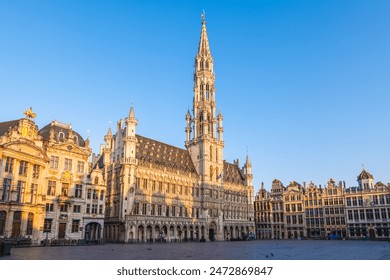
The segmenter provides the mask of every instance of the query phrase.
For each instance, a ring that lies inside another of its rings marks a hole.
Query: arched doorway
[[[194,232],[192,224],[190,227],[190,240],[193,241],[194,237]]]
[[[184,240],[184,241],[188,241],[188,236],[187,227],[185,226],[183,226]]]
[[[7,212],[5,211],[0,211],[0,235],[4,235],[5,231],[6,221],[7,216]]]
[[[152,227],[151,225],[148,225],[146,230],[147,234],[147,242],[153,242]]]
[[[199,233],[199,226],[195,226],[195,238],[198,242],[200,238]]]
[[[139,225],[141,226],[138,226],[138,235],[137,233],[138,237],[138,241],[140,242],[143,242],[144,240],[144,234],[145,234],[143,225]]]
[[[182,231],[180,226],[177,226],[177,237],[179,240],[180,242],[182,239]]]
[[[216,222],[212,222],[211,224],[210,222],[209,229],[209,240],[211,241],[215,241],[215,238],[217,227],[215,223]]]
[[[101,226],[99,223],[93,222],[92,223],[88,223],[85,228],[85,232],[84,239],[87,240],[99,240],[101,237]]]
[[[229,240],[229,232],[227,227],[225,225],[224,230],[224,240],[227,241]]]

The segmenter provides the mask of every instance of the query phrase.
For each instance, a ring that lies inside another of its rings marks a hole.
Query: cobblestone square
[[[2,257],[1,260],[390,260],[390,243],[383,241],[354,241],[332,240],[259,240],[255,241],[196,243],[128,244],[113,244],[86,246],[30,247],[32,248],[12,248],[11,255]]]

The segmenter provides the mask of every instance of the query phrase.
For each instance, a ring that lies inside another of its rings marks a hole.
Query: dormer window
[[[64,132],[59,132],[58,137],[60,141],[64,141],[65,137],[65,136]]]
[[[74,135],[73,139],[75,143],[78,143],[78,136],[76,135]]]

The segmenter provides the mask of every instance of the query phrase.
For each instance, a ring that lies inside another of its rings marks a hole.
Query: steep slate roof
[[[245,180],[244,176],[241,172],[237,165],[229,163],[225,161],[224,160],[224,165],[223,178],[224,182],[235,183],[245,185]]]
[[[93,167],[93,169],[99,168],[97,169],[103,169],[104,167],[104,156],[102,155],[101,154],[99,158]]]
[[[0,125],[0,136],[3,136],[9,129],[10,128],[16,126],[19,122],[19,120],[11,120],[13,121],[1,122]]]
[[[136,153],[136,157],[139,162],[143,162],[150,163],[163,167],[165,167],[195,174],[197,174],[191,158],[189,152],[186,150],[163,143],[155,140],[138,135],[136,135],[137,141]]]
[[[49,140],[50,136],[50,130],[54,130],[54,138],[56,141],[60,141],[59,136],[59,132],[63,132],[65,136],[65,139],[68,139],[68,137],[70,129],[65,127],[60,124],[56,125],[57,124],[52,125],[52,122],[44,127],[39,131],[39,133],[43,138],[45,141]],[[83,138],[80,134],[75,131],[72,130],[73,135],[77,136],[78,142],[77,144],[81,147],[85,147],[85,142]]]

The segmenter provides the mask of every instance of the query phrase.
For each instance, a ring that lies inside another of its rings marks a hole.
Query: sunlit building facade
[[[255,200],[256,234],[259,239],[289,239],[302,238],[321,239],[330,238],[367,239],[388,239],[390,227],[390,185],[379,182],[374,183],[373,176],[364,169],[358,177],[358,186],[346,188],[345,182],[337,183],[331,178],[324,187],[318,186],[313,183],[301,185],[292,181],[289,186],[284,187],[279,180],[274,180],[271,191],[266,191],[263,185],[257,194]],[[283,223],[278,223],[281,219]]]
[[[107,197],[105,225],[105,236],[109,241],[130,242],[181,241],[189,240],[210,241],[248,238],[254,235],[254,189],[252,185],[251,163],[248,156],[243,166],[237,161],[229,163],[224,160],[223,119],[221,112],[216,112],[215,80],[213,58],[210,51],[205,20],[203,16],[199,46],[195,59],[193,109],[192,114],[188,111],[185,117],[186,122],[185,133],[185,148],[180,148],[136,134],[137,122],[133,106],[126,119],[119,120],[114,134],[110,128],[105,138],[105,143],[99,159],[107,184]]]
[[[75,241],[82,239],[101,239],[103,235],[105,188],[100,171],[91,172],[90,161],[91,150],[89,146],[89,139],[85,140],[67,124],[54,121],[39,130],[34,121],[36,116],[31,109],[25,112],[26,117],[19,120],[4,122],[0,123],[0,238],[6,238],[22,242],[29,240],[32,244],[39,244],[44,240],[51,242]],[[98,191],[100,200],[94,201],[88,201],[89,192],[93,194]],[[101,183],[92,181],[94,177],[100,177]],[[92,217],[88,215],[90,210]]]

